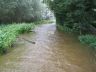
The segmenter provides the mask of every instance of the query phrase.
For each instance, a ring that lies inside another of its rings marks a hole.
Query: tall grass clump
[[[29,24],[24,23],[20,24],[14,24],[0,27],[0,54],[3,54],[7,52],[7,51],[12,45],[16,39],[17,36],[25,32],[29,32],[33,27],[34,29],[34,24]]]
[[[86,44],[87,44],[91,47],[96,48],[96,36],[94,35],[81,35],[83,36],[79,36],[79,39],[81,43]]]

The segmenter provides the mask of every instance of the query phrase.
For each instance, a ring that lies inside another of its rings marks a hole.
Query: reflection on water
[[[0,57],[0,72],[96,72],[95,67],[96,67],[93,60],[92,50],[89,48],[80,44],[80,42],[76,39],[74,35],[62,33],[63,32],[58,32],[55,27],[55,24],[45,24],[47,25],[42,25],[35,30],[37,32],[32,34],[33,33],[23,35],[18,39],[14,48],[11,52],[6,55]],[[34,42],[35,42],[35,44],[28,42],[30,41]],[[24,39],[30,40],[29,41],[25,41]]]

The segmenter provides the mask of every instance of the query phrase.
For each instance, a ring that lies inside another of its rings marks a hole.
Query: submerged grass
[[[12,45],[16,39],[17,36],[23,33],[28,32],[32,29],[33,29],[35,25],[31,23],[32,24],[21,23],[23,24],[19,23],[21,24],[17,24],[13,23],[15,24],[5,25],[0,26],[0,54],[3,54],[7,52],[7,51]]]

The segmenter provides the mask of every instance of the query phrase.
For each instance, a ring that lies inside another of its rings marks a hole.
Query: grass
[[[90,47],[95,48],[96,48],[96,36],[94,35],[81,35],[83,36],[79,36],[79,38],[80,42],[84,44],[88,44]]]
[[[10,47],[11,49],[11,47],[16,40],[16,37],[23,33],[28,32],[32,29],[33,29],[35,25],[31,23],[32,24],[21,23],[23,24],[17,24],[13,23],[15,24],[5,25],[0,26],[0,54],[3,54],[7,52]]]

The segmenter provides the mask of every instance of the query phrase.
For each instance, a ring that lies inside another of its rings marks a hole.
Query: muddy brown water
[[[14,47],[12,51],[6,54],[7,55],[0,56],[0,72],[96,72],[95,68],[96,66],[93,60],[94,60],[93,53],[92,55],[92,50],[88,47],[81,44],[80,43],[75,36],[71,34],[67,34],[62,32],[57,31],[55,25],[56,24],[45,24],[40,26],[35,29],[35,32],[29,34],[25,34],[21,36],[20,37],[16,42]],[[32,42],[34,43],[31,43]]]

